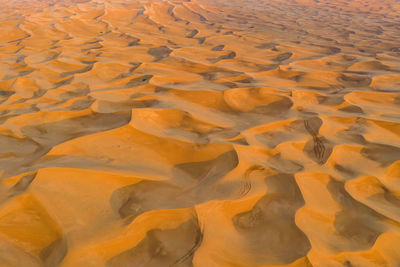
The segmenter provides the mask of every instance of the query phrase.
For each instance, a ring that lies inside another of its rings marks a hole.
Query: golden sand
[[[91,0],[86,1],[0,0],[0,246],[0,267],[87,267],[192,266],[197,267],[338,266],[400,266],[400,1],[390,0]]]

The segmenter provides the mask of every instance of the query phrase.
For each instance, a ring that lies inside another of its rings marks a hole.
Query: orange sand
[[[400,1],[390,0],[91,0],[86,1],[0,0],[0,254],[0,267],[82,267],[192,266],[196,267],[337,266],[400,266]]]

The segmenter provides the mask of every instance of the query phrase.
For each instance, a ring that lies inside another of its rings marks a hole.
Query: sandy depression
[[[329,267],[400,266],[400,2],[393,0],[313,0],[170,0],[100,0],[78,1],[0,0],[0,267],[180,267],[231,267],[304,266]]]

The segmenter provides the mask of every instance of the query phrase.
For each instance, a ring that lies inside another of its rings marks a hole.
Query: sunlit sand
[[[338,266],[400,266],[400,2],[393,0],[121,0],[54,1],[46,0],[0,0],[0,267],[140,267],[192,266],[197,267]]]

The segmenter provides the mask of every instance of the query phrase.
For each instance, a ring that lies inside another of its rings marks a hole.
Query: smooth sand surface
[[[400,2],[392,0],[120,0],[0,0],[0,267],[131,267],[148,266],[154,267],[191,266],[197,267],[338,266],[400,266]]]

